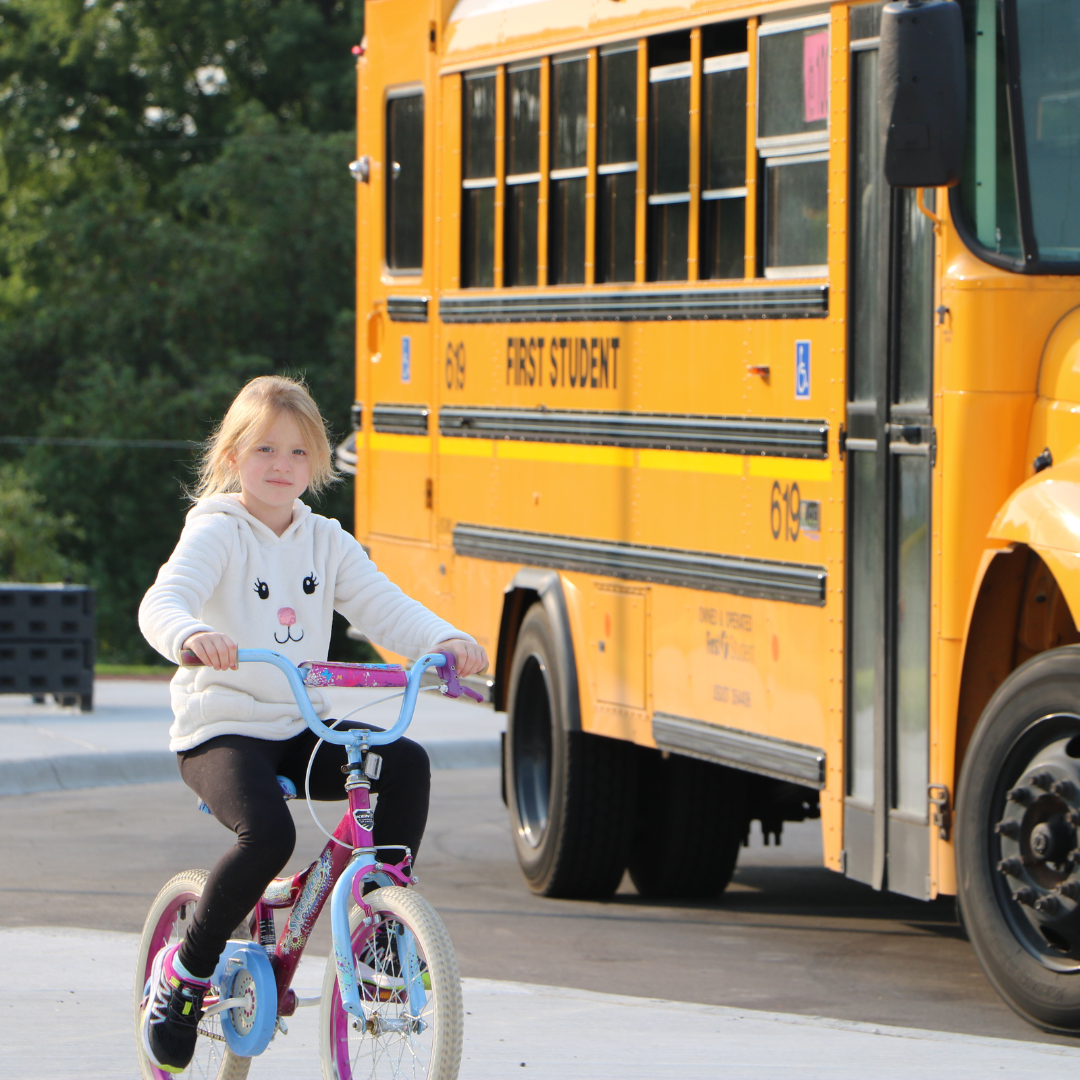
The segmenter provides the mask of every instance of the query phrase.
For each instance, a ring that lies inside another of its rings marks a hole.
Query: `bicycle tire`
[[[142,1080],[172,1080],[177,1076],[206,1078],[210,1080],[246,1080],[252,1059],[235,1056],[226,1046],[220,1031],[220,1022],[216,1016],[200,1025],[200,1032],[210,1032],[209,1038],[204,1034],[199,1038],[191,1066],[181,1074],[168,1073],[153,1066],[143,1048],[141,1029],[142,1009],[146,984],[154,958],[162,946],[180,940],[183,935],[183,925],[193,912],[208,877],[207,870],[196,869],[178,873],[162,888],[151,906],[140,939],[135,975],[134,1000],[134,1022],[137,1054]],[[247,926],[242,924],[234,933],[234,937],[250,938]]]
[[[459,970],[449,935],[438,913],[420,894],[393,885],[373,891],[365,898],[377,920],[372,926],[365,926],[360,908],[354,908],[349,919],[354,959],[358,967],[373,959],[372,944],[378,942],[379,927],[391,933],[397,925],[411,931],[421,958],[427,964],[426,1001],[422,1014],[425,1025],[421,1031],[377,1030],[380,1024],[401,1024],[417,1019],[410,1012],[403,981],[385,945],[373,949],[383,957],[366,966],[369,979],[361,984],[367,1025],[362,1033],[353,1030],[351,1018],[342,1006],[333,956],[328,961],[323,984],[320,1017],[320,1055],[324,1080],[419,1080],[456,1080],[460,1066],[464,1019]]]

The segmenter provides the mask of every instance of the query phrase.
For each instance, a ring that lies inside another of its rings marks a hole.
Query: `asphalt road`
[[[955,917],[951,900],[925,904],[875,892],[821,868],[818,823],[788,826],[782,848],[762,848],[758,839],[744,851],[732,887],[715,903],[642,902],[627,880],[612,902],[554,901],[530,895],[517,869],[494,769],[436,772],[429,830],[417,865],[421,889],[440,911],[452,935],[463,975],[1009,1038],[1070,1043],[1032,1029],[1001,1002],[984,977]],[[229,841],[229,833],[195,809],[195,796],[179,783],[0,798],[3,875],[0,879],[0,926],[62,925],[138,932],[156,890],[179,869],[209,866]],[[291,870],[313,859],[322,843],[303,803],[293,804],[300,839]],[[326,956],[329,942],[326,925],[319,925],[309,949]],[[322,803],[326,825],[336,822],[335,807]]]

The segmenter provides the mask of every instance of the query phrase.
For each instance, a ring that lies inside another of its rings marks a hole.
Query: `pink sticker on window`
[[[804,120],[808,123],[827,120],[828,102],[828,66],[829,32],[825,30],[820,32],[809,34],[804,38],[803,65],[804,100]]]

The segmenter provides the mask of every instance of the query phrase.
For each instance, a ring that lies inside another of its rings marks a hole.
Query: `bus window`
[[[765,23],[759,28],[758,151],[764,161],[764,271],[766,277],[821,276],[827,272],[828,142],[828,67],[829,45],[828,15]]]
[[[538,198],[539,192],[540,66],[536,61],[508,67],[506,78],[506,187],[504,285],[536,285],[538,265]]]
[[[997,254],[1018,259],[1023,257],[1013,166],[1012,134],[1007,97],[1005,43],[1000,9],[995,0],[969,0],[962,6],[969,57],[968,74],[968,98],[970,114],[965,163],[960,189],[961,200],[969,223],[983,246]]]
[[[708,28],[703,35],[703,61],[701,157],[700,275],[705,279],[744,277],[746,191],[746,111],[748,54],[746,50],[746,26],[743,22]]]
[[[691,66],[689,33],[658,36],[650,41],[649,94],[649,112],[648,279],[653,280],[686,280],[688,265],[690,191],[689,176],[690,137],[689,120]]]
[[[637,46],[634,42],[603,47],[599,56],[599,120],[596,234],[596,282],[633,282],[635,274],[637,138]]]
[[[587,53],[552,58],[550,93],[551,127],[548,245],[548,280],[550,284],[580,284],[585,282],[585,204],[586,196],[588,116],[587,110],[588,70]]]
[[[822,275],[826,272],[827,234],[827,154],[766,159],[765,236],[767,277]]]
[[[391,272],[417,274],[422,271],[423,251],[423,184],[424,98],[421,90],[411,88],[398,91],[389,90],[386,108],[386,159],[387,164],[385,254],[387,267]]]
[[[468,73],[464,78],[463,111],[463,151],[461,281],[463,287],[491,287],[494,283],[494,222],[496,185],[495,150],[496,76],[491,71]]]

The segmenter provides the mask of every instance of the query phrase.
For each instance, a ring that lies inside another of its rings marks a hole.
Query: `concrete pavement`
[[[906,1080],[941,1074],[960,1079],[993,1076],[1032,1078],[1080,1066],[1080,1048],[647,998],[649,985],[633,982],[621,987],[638,997],[486,979],[464,980],[467,1026],[461,1078],[478,1080],[513,1075],[568,1080],[600,1078],[655,1080],[723,1077]],[[0,1075],[24,1078],[136,1078],[130,1007],[136,936],[130,933],[25,926],[0,930]],[[175,757],[165,750],[170,719],[167,682],[102,679],[94,689],[98,708],[90,715],[14,697],[0,697],[0,794],[176,779]],[[506,718],[488,708],[424,693],[411,734],[428,747],[437,768],[498,763],[498,735]],[[318,1009],[303,1010],[256,1065],[259,1078],[317,1076]],[[318,992],[324,961],[309,957],[301,967],[296,988]],[[335,714],[385,695],[384,691],[336,691]],[[393,721],[397,706],[389,702],[365,714],[382,727]]]
[[[494,1080],[512,1075],[540,1080],[715,1080],[721,1078],[768,1080],[913,1080],[946,1075],[952,1080],[983,1080],[993,1076],[1036,1080],[1080,1068],[1080,1048],[943,1033],[490,980],[466,979],[463,984],[467,1024],[460,1080]],[[83,930],[25,928],[0,930],[0,1070],[21,1080],[132,1080],[138,1076],[132,1032],[132,991],[137,935]],[[285,1080],[318,1075],[318,1008],[300,1010],[255,1066],[259,1080]],[[298,991],[318,993],[325,961],[311,956],[302,962],[295,985]]]
[[[171,722],[168,681],[100,679],[95,682],[93,713],[57,706],[50,696],[46,704],[36,705],[28,695],[0,695],[0,795],[170,780],[178,778],[175,755],[168,753],[168,729]],[[450,700],[433,691],[422,691],[409,735],[427,748],[435,768],[467,768],[499,764],[499,733],[505,728],[505,716],[465,699]],[[327,690],[335,717],[388,697],[392,690]],[[390,726],[397,715],[398,700],[371,707],[359,714],[380,727]]]

